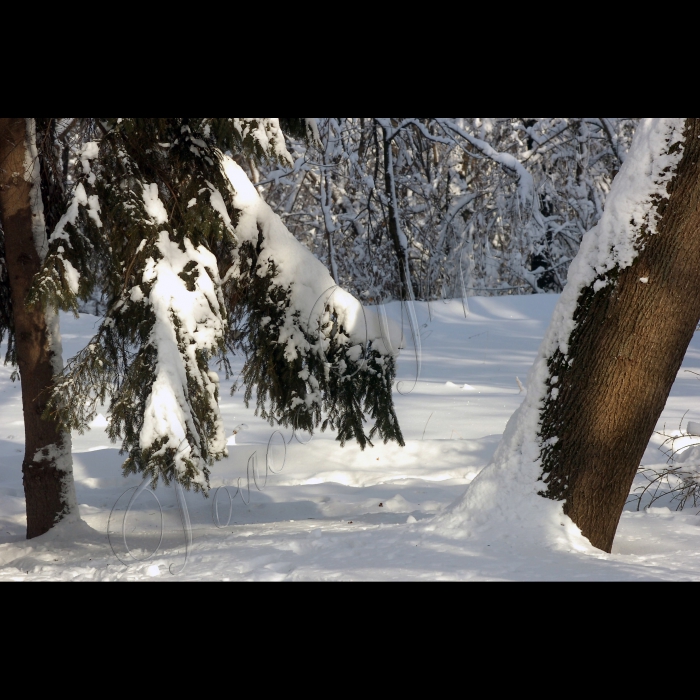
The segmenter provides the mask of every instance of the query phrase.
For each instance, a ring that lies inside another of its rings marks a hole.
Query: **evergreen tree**
[[[42,387],[42,421],[69,438],[69,430],[84,431],[101,403],[109,401],[109,434],[128,455],[123,470],[207,492],[211,465],[226,454],[226,440],[218,406],[218,375],[210,370],[210,362],[218,357],[226,368],[226,351],[238,346],[247,354],[243,375],[246,403],[257,392],[257,412],[271,422],[306,430],[337,428],[341,444],[354,437],[363,448],[376,435],[403,443],[390,395],[396,367],[375,323],[368,326],[359,302],[335,286],[326,269],[290,235],[278,217],[266,206],[231,155],[291,162],[285,143],[283,128],[300,137],[313,133],[313,123],[301,119],[171,118],[132,119],[96,118],[74,120],[69,127],[78,133],[72,177],[52,208],[55,225],[43,224],[42,255],[21,300],[13,298],[15,320],[1,313],[2,329],[15,342],[24,391],[25,383],[16,320],[19,305],[47,318],[61,309],[77,311],[80,300],[89,298],[99,280],[107,300],[107,312],[94,338],[60,373],[55,370]],[[76,509],[65,499],[60,508],[47,508],[39,527],[30,527],[29,536],[39,534]],[[41,149],[52,162],[60,148],[54,132],[57,120],[46,120]],[[16,228],[2,203],[2,222],[7,243]],[[365,414],[375,420],[367,435],[363,423]],[[30,131],[37,122],[29,118],[25,121]]]

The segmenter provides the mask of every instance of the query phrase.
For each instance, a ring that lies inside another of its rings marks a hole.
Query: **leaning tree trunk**
[[[61,519],[77,515],[72,469],[70,435],[62,432],[54,421],[42,417],[46,406],[47,393],[55,375],[62,367],[57,315],[50,311],[26,307],[25,300],[36,273],[40,270],[46,252],[46,233],[43,212],[34,120],[21,118],[0,118],[0,218],[4,232],[6,264],[10,283],[17,357],[21,381],[25,431],[25,455],[22,463],[27,515],[27,538],[33,538],[46,532]]]
[[[664,198],[655,203],[649,216],[657,216],[657,232],[651,235],[642,227],[639,242],[644,246],[630,266],[612,273],[612,283],[586,286],[579,296],[566,358],[557,352],[549,360],[549,384],[541,415],[543,481],[547,484],[544,496],[565,501],[564,510],[594,546],[610,553],[618,523],[640,461],[664,406],[700,317],[700,118],[686,120],[683,153]]]

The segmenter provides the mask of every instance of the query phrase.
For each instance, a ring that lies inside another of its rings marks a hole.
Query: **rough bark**
[[[51,333],[44,310],[26,307],[25,300],[33,280],[42,263],[34,233],[37,215],[36,206],[32,207],[32,189],[37,186],[26,176],[27,122],[24,118],[0,118],[0,215],[5,238],[5,251],[11,293],[18,365],[20,373],[25,430],[25,454],[23,462],[23,475],[27,514],[27,538],[33,538],[46,532],[59,520],[71,512],[74,502],[72,475],[59,461],[69,444],[69,437],[60,431],[54,421],[41,418],[46,406],[47,390],[51,387],[54,375],[54,348],[51,342]]]
[[[643,248],[631,266],[619,272],[615,283],[595,292],[590,286],[579,297],[568,359],[555,355],[550,361],[551,387],[541,416],[542,440],[559,439],[543,451],[543,479],[547,485],[544,495],[565,502],[564,509],[594,546],[610,553],[619,520],[642,456],[662,411],[700,317],[700,119],[687,120],[683,156],[668,189],[668,196],[654,207],[660,218],[655,235],[642,232]]]

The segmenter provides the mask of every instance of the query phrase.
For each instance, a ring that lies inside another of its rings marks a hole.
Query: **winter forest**
[[[686,118],[0,118],[0,425],[0,581],[163,580],[280,581],[309,580],[697,580],[700,576],[700,285],[700,119]]]

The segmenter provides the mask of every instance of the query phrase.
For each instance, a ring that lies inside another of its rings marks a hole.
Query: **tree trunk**
[[[5,256],[10,283],[17,356],[21,382],[25,432],[25,454],[23,462],[23,475],[27,514],[27,538],[33,538],[46,532],[64,517],[77,515],[72,471],[70,435],[60,431],[55,422],[42,418],[46,405],[47,393],[52,384],[55,373],[62,368],[58,319],[55,312],[26,308],[25,300],[35,275],[40,269],[46,252],[46,238],[33,119],[0,118],[0,214],[5,240]]]
[[[339,278],[333,236],[336,228],[331,216],[332,196],[331,185],[327,171],[323,171],[320,176],[321,190],[321,205],[324,216],[324,221],[329,254],[329,267],[334,283],[339,285]]]
[[[547,486],[544,496],[565,501],[564,510],[594,546],[610,553],[619,520],[640,462],[673,385],[700,316],[700,119],[686,120],[684,150],[666,198],[656,204],[650,216],[658,215],[657,234],[641,233],[642,248],[632,265],[620,271],[615,281],[596,292],[590,285],[579,296],[567,358],[556,354],[549,360],[550,375],[548,395],[541,413],[543,479]]]
[[[388,203],[388,225],[389,233],[397,258],[400,276],[402,299],[408,300],[413,298],[410,276],[410,270],[408,260],[408,242],[400,227],[398,216],[399,216],[396,190],[392,144],[386,129],[382,126],[383,138],[385,181],[385,186]]]

